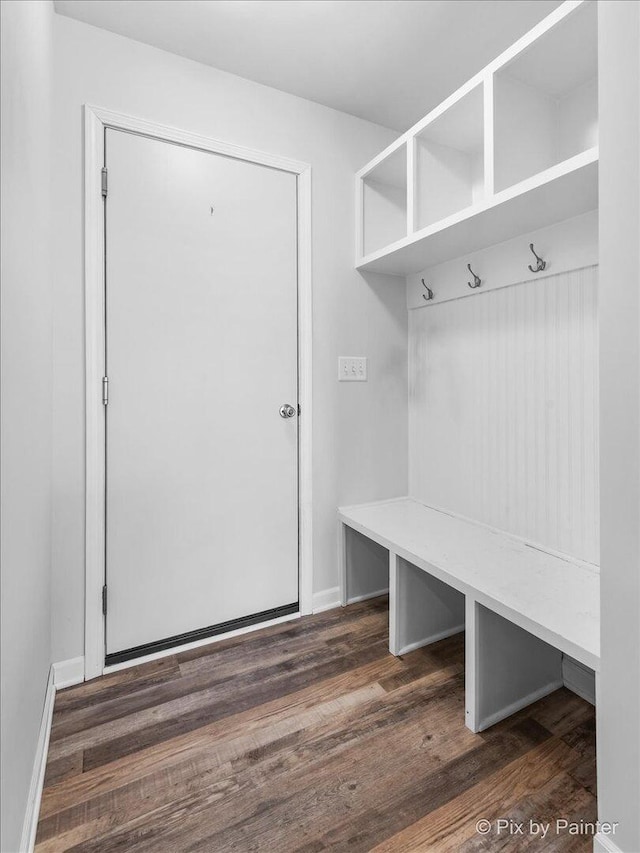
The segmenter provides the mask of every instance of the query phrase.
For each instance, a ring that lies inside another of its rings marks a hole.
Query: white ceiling
[[[55,0],[56,12],[386,126],[403,132],[557,6],[561,0]]]

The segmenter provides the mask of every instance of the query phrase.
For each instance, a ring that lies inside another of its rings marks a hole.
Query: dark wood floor
[[[503,817],[515,821],[596,820],[594,712],[590,705],[563,689],[482,734],[472,734],[464,725],[463,644],[460,636],[396,659],[387,652],[387,601],[378,600],[295,621],[100,678],[57,694],[36,851],[151,851],[155,853],[244,851],[378,851],[591,851],[591,836],[549,836],[477,834],[475,821]]]

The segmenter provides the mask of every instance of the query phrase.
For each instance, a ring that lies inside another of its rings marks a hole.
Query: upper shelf
[[[594,0],[569,0],[368,164],[356,176],[357,243],[356,268],[403,276],[592,209],[598,205],[597,90],[597,9]]]
[[[357,264],[357,268],[395,275],[406,275],[511,238],[523,233],[532,231],[594,209],[598,203],[598,149],[593,148],[509,189],[494,195],[485,203],[474,205],[441,221],[364,258]]]

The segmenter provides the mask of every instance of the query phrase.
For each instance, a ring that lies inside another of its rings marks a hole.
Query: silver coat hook
[[[529,271],[536,273],[545,270],[546,266],[546,262],[542,258],[538,256],[534,249],[534,244],[530,242],[529,247],[531,251],[534,255],[536,259],[536,266],[535,268],[528,264]]]
[[[473,289],[480,287],[482,282],[480,277],[475,274],[471,268],[470,264],[467,264],[467,268],[473,277],[474,281],[473,285],[471,282],[467,282],[468,286]]]
[[[423,299],[427,301],[433,300],[434,294],[431,288],[426,285],[424,278],[421,279],[422,284],[426,291],[426,293],[423,293]]]

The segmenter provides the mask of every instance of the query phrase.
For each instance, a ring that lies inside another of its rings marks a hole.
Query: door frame
[[[298,546],[300,615],[312,613],[313,568],[312,563],[312,283],[311,264],[311,168],[309,164],[239,146],[98,107],[84,104],[84,139],[85,359],[85,635],[85,681],[115,667],[105,667],[105,617],[102,611],[102,591],[105,575],[105,438],[102,384],[105,345],[104,328],[104,275],[105,271],[104,214],[101,171],[105,163],[104,132],[107,128],[117,129],[282,170],[297,175],[298,384],[300,414],[298,428]],[[196,643],[200,645],[218,640],[227,635],[220,635]],[[116,667],[136,665],[137,661],[133,660]],[[153,658],[170,653],[158,652]]]

